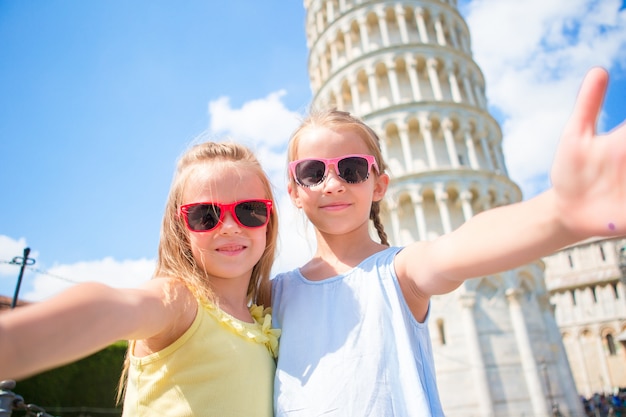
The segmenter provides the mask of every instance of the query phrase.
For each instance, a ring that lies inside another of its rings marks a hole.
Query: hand
[[[585,76],[575,104],[574,110],[563,132],[555,157],[551,173],[553,187],[556,197],[558,211],[564,226],[572,233],[582,239],[594,236],[617,236],[626,234],[626,123],[622,122],[618,127],[605,135],[596,134],[596,125],[608,83],[608,73],[603,68],[593,68]]]

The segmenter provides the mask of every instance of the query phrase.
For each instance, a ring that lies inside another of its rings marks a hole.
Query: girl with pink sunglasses
[[[302,209],[315,228],[317,248],[313,258],[300,268],[277,276],[272,281],[272,297],[275,325],[282,330],[274,393],[275,416],[444,416],[438,393],[428,326],[430,297],[456,290],[466,279],[498,273],[526,264],[576,242],[595,236],[618,236],[626,234],[626,124],[603,136],[596,135],[595,126],[608,80],[606,71],[597,68],[590,71],[583,82],[572,117],[565,127],[552,169],[552,188],[529,200],[488,210],[476,215],[456,230],[431,241],[417,241],[405,247],[390,247],[379,217],[379,205],[389,184],[376,133],[361,121],[347,113],[335,110],[313,113],[293,134],[288,149],[290,181],[288,191],[295,206]],[[370,219],[381,241],[370,238]]]

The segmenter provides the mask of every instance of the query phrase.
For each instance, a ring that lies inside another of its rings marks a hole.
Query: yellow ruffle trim
[[[232,329],[237,333],[258,343],[265,345],[274,358],[277,358],[278,352],[278,340],[282,330],[272,328],[271,307],[266,308],[253,304],[249,309],[255,323],[246,323],[235,318],[210,303],[205,302],[201,304],[221,323]]]

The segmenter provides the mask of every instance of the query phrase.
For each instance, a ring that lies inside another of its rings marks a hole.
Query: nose
[[[240,224],[236,221],[231,212],[226,212],[219,227],[220,227],[220,234],[226,234],[237,233],[241,231]]]
[[[344,190],[344,182],[337,174],[335,166],[332,165],[328,167],[328,172],[326,177],[323,182],[323,188],[325,192],[329,193],[336,192],[340,192]]]

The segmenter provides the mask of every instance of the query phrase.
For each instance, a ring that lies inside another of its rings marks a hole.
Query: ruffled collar
[[[278,352],[278,340],[281,333],[281,329],[275,329],[271,327],[272,320],[271,315],[271,307],[266,308],[254,304],[248,308],[255,323],[247,323],[236,318],[225,312],[212,303],[207,301],[201,301],[202,306],[223,325],[240,335],[261,344],[265,345],[274,358],[277,358]]]

